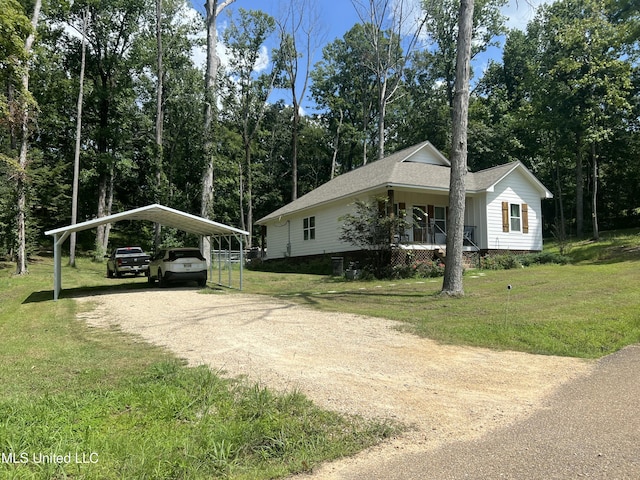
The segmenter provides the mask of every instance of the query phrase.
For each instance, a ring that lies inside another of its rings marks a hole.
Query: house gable
[[[417,150],[403,159],[400,163],[419,163],[450,167],[450,161],[429,142],[424,142]]]
[[[526,170],[518,168],[513,170],[493,185],[486,194],[487,232],[486,246],[490,250],[538,251],[542,249],[542,222],[541,199],[545,197],[536,184],[532,182]],[[515,215],[518,227],[514,228],[511,223],[511,218]]]

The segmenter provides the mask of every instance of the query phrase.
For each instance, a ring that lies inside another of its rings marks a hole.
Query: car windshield
[[[169,260],[174,261],[172,260],[187,258],[192,258],[204,261],[204,257],[202,255],[199,250],[196,249],[192,250],[185,250],[169,251]]]
[[[131,254],[143,254],[143,252],[141,248],[137,247],[133,247],[129,248],[123,248],[117,249],[116,254],[116,255]]]

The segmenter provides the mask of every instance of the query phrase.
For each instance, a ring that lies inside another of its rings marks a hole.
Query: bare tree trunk
[[[376,76],[377,84],[377,105],[378,109],[377,142],[377,159],[383,159],[385,154],[385,128],[387,107],[393,100],[399,89],[407,59],[419,40],[421,31],[425,20],[419,25],[408,25],[417,13],[414,9],[413,3],[417,4],[421,2],[412,2],[381,0],[350,0],[363,24],[374,53],[374,59],[367,63],[367,68]],[[404,55],[399,47],[399,41],[402,38],[408,39]],[[380,41],[387,36],[386,41]]]
[[[576,178],[576,234],[578,238],[582,238],[584,234],[584,175],[582,151],[581,137],[578,133],[576,136],[576,168],[575,172]]]
[[[332,159],[330,180],[331,178],[332,180],[335,176],[337,168],[337,157],[339,149],[340,136],[344,117],[344,113],[342,108],[340,108],[340,119],[339,123],[337,127]]]
[[[108,178],[107,174],[103,173],[99,178],[98,185],[98,198],[97,217],[100,218],[107,215],[107,200]],[[98,261],[101,261],[107,250],[104,248],[106,233],[106,225],[99,225],[97,228],[96,235],[94,259]]]
[[[300,120],[300,109],[309,81],[311,70],[311,64],[316,46],[313,42],[314,35],[320,23],[319,17],[315,9],[315,2],[308,0],[289,0],[288,11],[285,19],[278,22],[281,41],[281,52],[283,56],[283,69],[287,76],[288,85],[291,92],[293,108],[292,127],[292,201],[298,198],[298,149],[299,137],[298,132]],[[297,91],[298,81],[303,75],[303,80],[299,95]],[[304,69],[301,69],[300,62],[301,57],[305,59]],[[301,50],[297,46],[301,44]]]
[[[449,203],[449,215],[447,223],[447,243],[446,261],[443,285],[441,293],[450,296],[464,296],[462,276],[463,272],[463,255],[465,198],[466,194],[465,185],[465,179],[467,171],[467,138],[470,66],[474,0],[461,0],[459,14],[455,89],[452,118],[452,146]]]
[[[214,183],[214,169],[213,158],[214,154],[213,125],[216,98],[215,91],[215,83],[220,64],[220,60],[216,52],[217,40],[216,22],[218,16],[226,7],[235,2],[235,0],[226,0],[218,5],[218,0],[207,0],[205,4],[206,14],[207,40],[207,61],[205,77],[205,85],[204,140],[205,168],[203,172],[202,181],[201,206],[201,217],[209,219],[213,213]],[[203,237],[201,245],[203,255],[210,263],[211,251],[211,246],[208,238]]]
[[[26,97],[29,90],[29,70],[26,60],[22,72],[22,85],[24,102],[21,132],[21,143],[19,157],[19,170],[17,178],[17,226],[18,248],[16,258],[16,275],[23,275],[27,273],[26,232],[26,183],[28,160],[29,118],[29,105]],[[36,0],[31,21],[32,28],[32,32],[27,38],[25,42],[25,53],[28,57],[31,52],[36,33],[42,1]]]
[[[298,199],[298,142],[299,116],[297,103],[294,99],[294,107],[292,127],[292,138],[291,140],[292,144],[292,201]],[[292,92],[294,92],[296,88],[292,88]]]
[[[164,116],[163,101],[163,79],[164,75],[163,62],[162,21],[162,0],[156,0],[156,32],[157,54],[157,75],[156,98],[156,119],[155,132],[156,154],[156,185],[157,191],[155,199],[156,203],[161,203],[162,194],[163,162],[163,120]],[[154,245],[156,249],[160,246],[161,240],[161,224],[157,223],[154,226]]]
[[[112,165],[110,172],[109,181],[108,199],[107,202],[107,215],[112,215],[112,210],[114,195],[114,169]],[[112,224],[108,223],[105,227],[105,236],[103,245],[103,249],[106,253],[108,246],[110,231]]]
[[[564,212],[563,195],[562,183],[560,177],[560,172],[559,163],[556,159],[556,186],[557,196],[556,194],[558,208],[559,212],[559,223],[561,223],[557,226],[559,238],[563,243],[566,239],[566,221]]]
[[[592,216],[593,238],[595,241],[599,241],[599,232],[597,210],[598,179],[598,161],[596,153],[596,148],[595,143],[592,143],[591,148],[591,155],[593,170],[592,174],[593,176],[592,203]]]
[[[72,193],[72,202],[71,225],[77,224],[77,207],[78,201],[79,179],[80,150],[81,142],[82,118],[83,96],[84,80],[86,57],[86,32],[88,20],[88,13],[85,9],[83,16],[82,39],[81,64],[79,83],[79,91],[77,107],[76,138],[74,160],[74,171]],[[70,252],[69,265],[75,268],[76,264],[75,260],[76,254],[76,231],[70,234]]]
[[[247,213],[247,224],[246,229],[249,233],[246,248],[250,249],[252,246],[253,220],[253,206],[252,183],[253,185],[252,176],[252,167],[251,152],[249,147],[246,151],[247,179],[247,194],[248,198]]]

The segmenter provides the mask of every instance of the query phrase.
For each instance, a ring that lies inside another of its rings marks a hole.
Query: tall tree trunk
[[[22,73],[23,105],[23,111],[21,131],[21,143],[19,157],[19,170],[17,178],[17,232],[18,246],[16,260],[16,275],[23,275],[27,273],[26,232],[26,183],[28,160],[29,118],[29,104],[26,99],[29,88],[29,71],[28,64],[25,60]],[[31,21],[32,32],[27,38],[25,42],[25,53],[28,57],[31,52],[36,33],[42,2],[41,0],[36,0]]]
[[[467,137],[469,94],[470,64],[473,18],[474,0],[461,0],[459,13],[457,47],[456,74],[452,121],[452,146],[449,203],[449,214],[447,224],[446,261],[442,293],[451,296],[464,296],[462,276],[463,272],[463,254],[465,198],[466,194],[465,181],[467,170]]]
[[[71,224],[74,225],[77,221],[77,206],[78,202],[80,151],[81,141],[82,119],[83,96],[84,80],[86,57],[86,32],[88,20],[88,11],[85,9],[83,16],[81,62],[81,66],[79,84],[79,91],[77,105],[76,140],[75,144],[74,165],[74,171],[72,193],[72,203]],[[75,268],[76,264],[75,258],[76,256],[76,231],[70,234],[70,252],[69,265]]]
[[[593,238],[595,241],[599,241],[599,231],[598,222],[597,207],[598,181],[598,161],[596,151],[596,146],[594,142],[592,142],[591,147],[591,158],[593,169],[592,175],[593,177],[592,200],[592,216]]]
[[[109,186],[112,182],[113,170],[113,156],[110,151],[109,146],[108,132],[109,128],[109,119],[111,112],[110,74],[106,71],[102,71],[100,75],[101,87],[105,93],[104,97],[100,100],[98,113],[99,131],[97,137],[97,151],[99,163],[97,218],[99,218],[109,215],[108,200],[109,190]],[[94,260],[101,261],[106,253],[106,246],[108,243],[108,226],[104,224],[98,226],[96,230]]]
[[[294,108],[292,126],[292,140],[291,138],[292,148],[292,201],[298,199],[298,132],[300,120],[299,117],[299,107],[296,100],[294,100],[293,105]],[[293,87],[292,90],[295,96],[295,90]]]
[[[344,115],[343,109],[340,107],[340,119],[337,127],[332,159],[330,179],[333,179],[335,176],[337,168],[337,157],[339,149],[340,136],[343,123]]]
[[[558,212],[556,214],[556,221],[560,223],[557,226],[557,234],[559,237],[559,239],[563,244],[566,239],[566,223],[564,211],[562,181],[561,183],[559,163],[556,159],[556,195]]]
[[[385,150],[385,122],[387,102],[386,93],[386,78],[380,87],[378,111],[378,154],[377,156],[378,160],[384,158]]]
[[[108,190],[107,194],[106,211],[106,215],[112,215],[112,210],[114,194],[114,169],[113,165],[111,165],[109,173]],[[102,247],[103,252],[107,252],[110,232],[111,227],[111,223],[107,223],[105,227],[104,237]]]
[[[99,179],[98,190],[98,209],[97,214],[98,218],[111,215],[113,202],[114,188],[114,167],[112,163],[106,172],[102,174]],[[98,225],[97,229],[95,245],[96,250],[94,256],[95,260],[100,261],[102,260],[107,251],[111,224]]]
[[[205,4],[207,36],[207,60],[205,78],[204,144],[205,166],[202,177],[201,208],[201,216],[209,220],[213,214],[214,184],[214,150],[213,131],[214,115],[216,103],[215,84],[220,64],[220,60],[216,52],[217,42],[216,24],[218,15],[228,6],[236,0],[226,0],[219,4],[217,0],[207,0]],[[211,245],[208,238],[202,238],[201,248],[203,255],[209,264],[211,256]]]
[[[246,229],[249,233],[246,248],[252,248],[253,215],[253,207],[252,184],[252,164],[250,146],[249,144],[246,150],[247,182],[247,224]]]
[[[107,201],[108,179],[107,173],[102,173],[99,178],[98,185],[98,196],[97,217],[100,218],[107,215]],[[101,261],[107,251],[104,247],[106,234],[106,225],[102,224],[97,227],[95,245],[94,259],[97,261]]]
[[[576,168],[575,172],[576,178],[576,234],[578,238],[582,238],[584,235],[584,173],[581,138],[580,134],[576,134]]]
[[[162,21],[162,0],[156,0],[156,25],[157,71],[156,102],[156,117],[155,132],[156,154],[156,186],[157,190],[155,199],[156,203],[162,203],[163,175],[163,121],[164,117],[163,100],[163,79],[164,75],[163,62]],[[154,223],[154,245],[156,249],[160,246],[161,240],[161,223]]]

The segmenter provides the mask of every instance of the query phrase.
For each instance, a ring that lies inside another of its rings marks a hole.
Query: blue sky
[[[320,18],[320,27],[324,32],[325,43],[329,43],[342,36],[360,20],[351,0],[317,0],[315,7]],[[501,10],[507,19],[507,27],[525,29],[528,22],[533,19],[536,7],[543,3],[547,3],[551,0],[509,0],[509,3]],[[262,10],[276,18],[283,18],[283,10],[289,4],[289,0],[237,0],[226,10],[236,10],[240,8],[248,10]],[[491,59],[501,59],[501,48],[492,48],[474,62],[474,69],[477,77]],[[204,12],[204,0],[190,0],[197,11]],[[218,22],[218,28],[224,28],[227,11],[224,11]],[[287,103],[292,103],[286,99],[286,93],[274,93],[274,98],[283,97]],[[319,47],[313,63],[321,59],[322,51]],[[303,102],[303,109],[312,107],[306,98]],[[419,2],[419,0],[401,0],[408,2]],[[363,3],[368,3],[363,0],[359,0]]]

